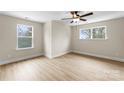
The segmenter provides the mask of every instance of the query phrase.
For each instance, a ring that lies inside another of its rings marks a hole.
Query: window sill
[[[33,49],[35,47],[31,47],[27,48],[16,48],[16,50],[24,50]]]
[[[96,41],[94,40],[98,41],[101,41],[108,40],[108,38],[102,39],[97,39],[99,38],[95,39],[80,39],[78,40],[82,40],[86,41],[84,40],[89,41]]]

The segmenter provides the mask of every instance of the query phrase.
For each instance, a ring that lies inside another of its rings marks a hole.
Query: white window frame
[[[24,25],[26,24],[17,24],[16,34],[17,32],[16,36],[17,38],[16,49],[17,50],[21,50],[30,49],[34,48],[34,31],[33,26],[26,25],[27,26],[32,28],[32,36],[18,36],[18,25]],[[25,38],[23,37],[28,38],[32,38],[32,46],[30,47],[22,48],[18,48],[18,39],[20,37],[22,37]]]
[[[79,39],[82,40],[107,40],[108,39],[107,34],[107,26],[98,26],[89,28],[80,29],[79,32]],[[101,27],[105,27],[105,38],[93,38],[93,29],[96,28],[100,28]],[[91,31],[91,38],[89,39],[80,39],[80,32],[81,30],[85,30],[86,29],[90,29]]]

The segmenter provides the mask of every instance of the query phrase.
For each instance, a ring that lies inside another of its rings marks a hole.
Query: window
[[[99,39],[103,40],[102,39],[104,40],[108,38],[107,37],[106,26],[99,26],[101,27],[96,27],[88,29],[80,29],[80,39],[96,39],[101,40]]]
[[[95,27],[97,28],[93,28],[92,31],[92,35],[93,39],[106,39],[106,27]]]
[[[91,37],[91,29],[81,29],[80,32],[80,39],[90,39]]]
[[[34,27],[25,25],[19,24],[17,26],[17,49],[26,49],[33,48],[33,28]]]

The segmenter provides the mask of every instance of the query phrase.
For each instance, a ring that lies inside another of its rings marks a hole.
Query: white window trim
[[[16,43],[16,50],[20,50],[33,49],[34,47],[34,30],[33,26],[25,25],[29,27],[32,27],[32,36],[18,36],[18,32],[16,27],[16,38],[17,36]],[[18,48],[18,37],[21,37],[32,38],[32,47],[20,48]],[[17,24],[17,28],[18,26],[19,25],[24,25],[26,24]]]
[[[89,29],[91,30],[91,38],[90,39],[80,39],[80,37],[79,35],[79,39],[82,40],[107,40],[108,39],[107,32],[107,26],[97,26],[89,28],[82,29],[83,28],[79,29],[79,34],[80,36],[80,31],[82,30]],[[101,27],[105,27],[105,38],[99,39],[101,38],[93,38],[93,35],[92,37],[93,33],[93,29],[96,28],[100,28]]]

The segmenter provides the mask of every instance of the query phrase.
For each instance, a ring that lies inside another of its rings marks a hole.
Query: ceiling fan
[[[68,20],[72,19],[73,20],[69,23],[73,23],[76,22],[77,23],[79,21],[88,21],[82,17],[84,17],[88,16],[93,15],[93,12],[87,13],[88,14],[79,15],[79,11],[71,11],[70,13],[72,16],[72,18],[64,18],[61,20]]]

